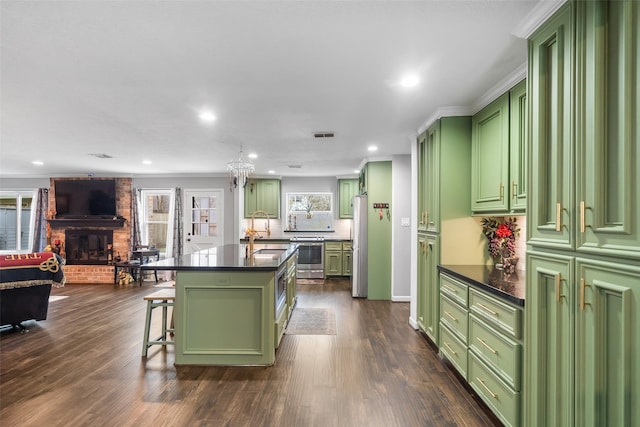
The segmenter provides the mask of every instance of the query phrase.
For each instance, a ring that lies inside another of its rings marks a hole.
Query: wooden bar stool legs
[[[174,345],[174,341],[167,338],[167,334],[173,334],[173,312],[172,314],[171,323],[168,327],[167,320],[167,307],[174,307],[175,295],[175,288],[165,288],[144,297],[147,302],[145,328],[144,332],[143,343],[142,356],[147,357],[149,347],[153,345]],[[153,310],[158,307],[162,307],[162,332],[160,336],[152,341],[149,337]]]

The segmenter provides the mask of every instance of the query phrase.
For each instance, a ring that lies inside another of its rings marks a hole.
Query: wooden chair
[[[142,357],[147,357],[149,347],[153,345],[163,345],[166,349],[166,345],[175,345],[174,341],[168,339],[167,334],[173,335],[174,331],[173,324],[173,312],[171,318],[171,323],[167,324],[168,319],[167,312],[167,307],[174,307],[175,295],[175,288],[163,288],[143,298],[147,303],[145,327],[143,341]],[[149,339],[153,310],[158,307],[162,307],[162,333],[157,339]]]
[[[153,261],[159,261],[160,257],[160,253],[159,250],[150,248],[149,245],[134,245],[133,247],[132,256],[133,260],[137,261],[140,265]],[[143,272],[138,267],[138,277],[140,285],[142,285],[143,277]],[[156,283],[158,282],[158,277],[157,270],[153,270],[154,275]]]

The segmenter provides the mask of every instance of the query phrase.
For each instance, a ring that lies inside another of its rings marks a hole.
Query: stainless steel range
[[[324,237],[297,236],[290,239],[293,242],[298,244],[297,278],[312,279],[324,279]]]

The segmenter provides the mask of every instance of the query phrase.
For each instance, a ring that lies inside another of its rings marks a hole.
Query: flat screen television
[[[54,183],[56,214],[56,218],[60,219],[101,218],[112,218],[116,216],[116,184],[115,179],[73,179],[71,180],[55,180]]]

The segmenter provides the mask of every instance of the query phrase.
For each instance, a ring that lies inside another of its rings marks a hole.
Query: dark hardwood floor
[[[174,348],[152,347],[146,360],[140,356],[145,312],[142,296],[154,291],[152,285],[119,287],[111,285],[70,285],[52,290],[52,294],[69,298],[50,302],[48,320],[24,323],[31,331],[25,334],[6,329],[0,332],[0,426],[11,426],[344,426],[489,426],[498,423],[443,362],[425,339],[408,324],[409,304],[352,299],[348,281],[339,280],[320,285],[299,285],[298,307],[331,307],[335,310],[337,335],[285,335],[272,367],[174,367]]]

